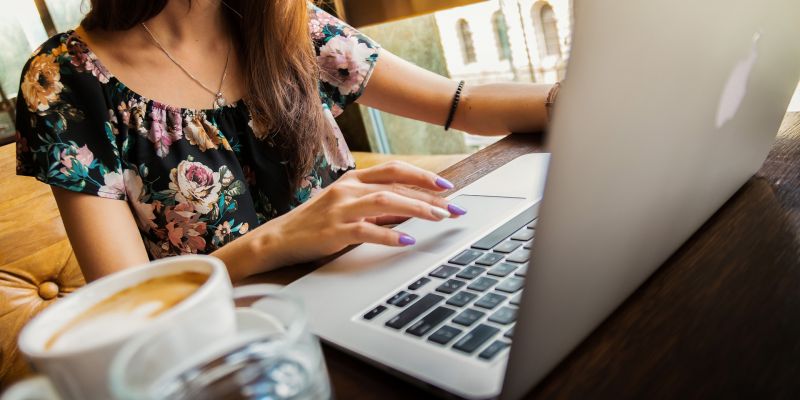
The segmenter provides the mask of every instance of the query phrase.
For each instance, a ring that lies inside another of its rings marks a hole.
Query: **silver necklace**
[[[156,46],[179,68],[191,79],[214,97],[212,108],[216,108],[226,106],[227,102],[223,95],[222,90],[224,82],[226,78],[230,53],[232,46],[229,44],[223,73],[220,81],[218,90],[214,91],[206,86],[179,63],[165,48],[151,31],[144,23],[140,23]]]

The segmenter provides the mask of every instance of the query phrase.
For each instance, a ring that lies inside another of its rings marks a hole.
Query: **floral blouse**
[[[37,50],[24,68],[17,103],[17,175],[32,176],[45,183],[73,191],[128,202],[151,259],[187,253],[209,253],[271,219],[289,211],[354,167],[354,161],[334,118],[362,93],[378,57],[378,45],[341,21],[317,8],[310,7],[309,31],[320,69],[319,97],[330,127],[315,166],[295,193],[290,193],[287,171],[274,143],[269,143],[268,135],[255,135],[247,106],[241,100],[221,108],[198,110],[174,107],[139,95],[128,88],[107,70],[82,40],[72,31],[51,37]]]

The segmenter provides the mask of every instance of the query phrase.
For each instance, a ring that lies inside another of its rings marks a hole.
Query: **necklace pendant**
[[[214,103],[216,107],[224,107],[227,103],[226,99],[222,96],[222,93],[217,93],[215,96],[215,98]]]

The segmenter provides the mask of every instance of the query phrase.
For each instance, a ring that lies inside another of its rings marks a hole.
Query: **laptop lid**
[[[610,0],[574,2],[575,26],[568,75],[559,96],[548,144],[552,154],[532,258],[503,389],[503,398],[519,398],[540,380],[627,297],[693,233],[759,168],[770,148],[800,74],[800,3],[796,0],[737,0],[673,1]]]

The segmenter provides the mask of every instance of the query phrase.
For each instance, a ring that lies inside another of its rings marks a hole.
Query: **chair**
[[[22,327],[36,314],[59,298],[73,291],[85,283],[68,240],[55,202],[49,187],[31,178],[15,176],[15,144],[0,146],[0,247],[0,331],[2,335],[0,342],[0,392],[10,384],[28,375],[30,371],[16,345],[18,335]]]

